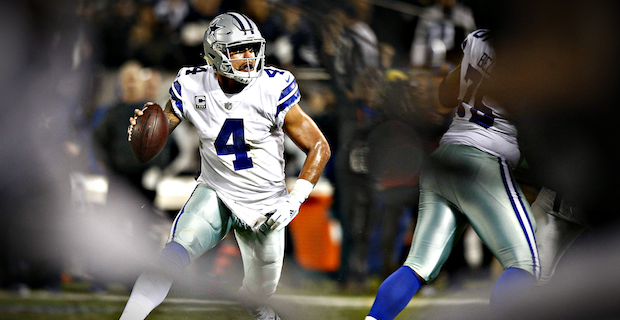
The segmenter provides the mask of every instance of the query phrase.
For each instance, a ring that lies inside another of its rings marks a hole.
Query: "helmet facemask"
[[[258,41],[248,41],[230,44],[216,44],[221,48],[216,51],[221,54],[222,60],[218,72],[225,76],[245,84],[249,83],[253,79],[259,77],[262,73],[264,65],[265,55],[265,40],[260,40]],[[241,48],[241,52],[243,53],[247,47],[251,47],[255,55],[253,58],[243,58],[231,59],[230,56]],[[252,67],[249,71],[235,69],[232,63],[236,61],[243,61],[242,68],[245,64]]]

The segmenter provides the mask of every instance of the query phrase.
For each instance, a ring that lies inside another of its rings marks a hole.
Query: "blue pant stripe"
[[[175,218],[173,222],[172,230],[170,236],[169,241],[173,239],[176,231],[178,221],[181,216],[185,211],[185,207],[189,201],[189,200],[196,190],[198,186],[196,186],[192,193],[188,199],[188,200],[179,212]]]
[[[533,272],[535,277],[538,279],[540,275],[540,265],[533,228],[530,220],[528,216],[527,211],[522,199],[519,194],[512,178],[509,167],[505,160],[500,158],[499,160],[501,171],[501,175],[504,185],[509,197],[511,204],[527,240],[533,260],[534,268]]]

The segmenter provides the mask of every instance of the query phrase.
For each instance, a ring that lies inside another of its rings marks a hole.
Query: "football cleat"
[[[266,306],[260,306],[252,308],[253,307],[247,307],[246,305],[246,308],[251,315],[257,320],[281,320],[281,319],[277,314],[273,308]]]

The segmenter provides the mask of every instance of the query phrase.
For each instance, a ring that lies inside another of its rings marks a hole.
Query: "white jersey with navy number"
[[[170,92],[173,109],[178,117],[190,121],[197,130],[200,141],[201,172],[197,182],[207,184],[216,191],[218,196],[232,211],[239,218],[251,227],[265,220],[259,211],[286,193],[283,151],[284,136],[283,127],[285,114],[300,100],[300,93],[295,78],[289,71],[267,67],[259,78],[253,80],[239,94],[227,95],[220,88],[214,68],[210,66],[181,68],[171,87]]]
[[[510,165],[514,167],[519,161],[520,153],[517,142],[517,129],[504,117],[505,111],[500,105],[485,93],[486,82],[491,79],[495,65],[495,52],[488,42],[491,36],[488,30],[481,29],[469,34],[461,45],[464,55],[461,66],[460,79],[459,99],[460,103],[448,130],[441,139],[441,144],[459,144],[472,146],[491,154],[507,160]]]

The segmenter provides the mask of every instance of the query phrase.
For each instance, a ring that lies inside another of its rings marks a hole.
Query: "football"
[[[160,105],[153,103],[147,103],[142,110],[144,114],[138,117],[132,132],[130,144],[135,157],[141,164],[149,161],[158,155],[163,149],[167,141],[168,135],[168,127],[166,117]]]

